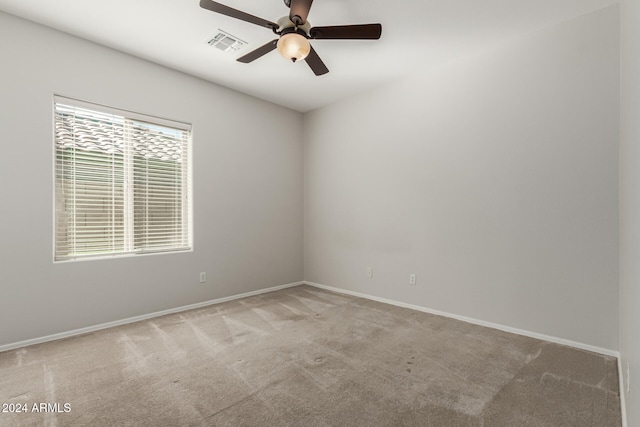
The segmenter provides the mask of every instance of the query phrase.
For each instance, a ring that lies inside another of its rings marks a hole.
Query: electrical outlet
[[[367,277],[369,278],[373,278],[373,268],[371,267],[370,266],[367,270]]]
[[[206,278],[206,272],[202,272],[200,273],[200,277],[199,279],[200,283],[205,283],[207,279]]]
[[[409,284],[412,285],[416,285],[417,281],[417,277],[416,274],[410,274],[409,280]]]

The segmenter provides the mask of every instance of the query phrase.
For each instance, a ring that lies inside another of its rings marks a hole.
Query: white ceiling
[[[327,105],[345,97],[458,57],[616,3],[617,0],[386,0],[315,0],[307,20],[313,25],[323,26],[380,22],[384,29],[379,41],[314,40],[312,44],[330,70],[328,74],[317,78],[304,62],[289,63],[274,51],[250,64],[238,63],[237,58],[275,38],[271,30],[201,9],[197,0],[0,0],[1,10],[196,76],[281,105],[303,112]],[[282,0],[219,0],[224,4],[274,22],[289,12]],[[236,53],[227,53],[206,44],[219,28],[249,43]]]

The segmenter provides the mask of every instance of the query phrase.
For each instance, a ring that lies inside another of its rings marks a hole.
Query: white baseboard
[[[307,281],[303,281],[307,285],[340,293],[363,298],[427,313],[455,319],[469,323],[491,328],[520,335],[551,342],[576,348],[609,356],[615,357],[619,359],[619,352],[561,338],[555,337],[489,322],[427,308],[402,302],[374,296],[362,293],[329,286]]]
[[[162,316],[200,308],[225,302],[275,291],[301,285],[306,282],[295,282],[288,284],[282,285],[221,298],[170,309],[106,323],[55,334],[4,345],[0,345],[0,352],[12,350],[28,346],[47,342],[79,335],[113,327],[127,324]]]
[[[389,304],[427,313],[455,319],[474,324],[547,341],[610,356],[618,358],[620,364],[619,352],[573,341],[484,321],[402,302],[316,283],[307,281],[301,281],[292,283],[198,303],[133,317],[74,330],[4,345],[0,345],[0,352],[11,350],[32,345],[79,335],[162,316],[199,308],[234,300],[306,284],[310,286]],[[622,377],[621,370],[619,366],[619,373]],[[620,381],[621,388],[624,382]]]
[[[622,358],[619,356],[617,360],[618,364],[619,382],[620,390],[620,399],[622,423],[622,427],[627,427],[628,423],[627,422],[626,399],[625,394],[625,383],[624,374],[622,368]]]

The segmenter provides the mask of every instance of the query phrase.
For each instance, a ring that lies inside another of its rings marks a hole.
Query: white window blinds
[[[55,96],[54,110],[55,114],[55,261],[86,257],[186,250],[191,249],[192,241],[190,186],[190,125],[183,124]]]

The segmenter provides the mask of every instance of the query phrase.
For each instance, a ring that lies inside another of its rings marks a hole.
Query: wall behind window
[[[0,345],[16,342],[185,305],[302,280],[302,147],[299,139],[302,123],[300,114],[148,62],[2,13],[0,13],[0,56],[2,64],[0,91],[0,182]],[[193,124],[194,252],[53,264],[53,180],[52,98],[54,93]],[[198,282],[200,271],[208,272],[206,285]]]
[[[405,80],[305,115],[305,280],[320,283],[617,351],[618,289],[618,85],[619,81],[618,8],[607,8],[445,66],[417,71]],[[417,286],[409,286],[410,273],[417,274]],[[366,278],[366,267],[374,267],[374,279]]]

